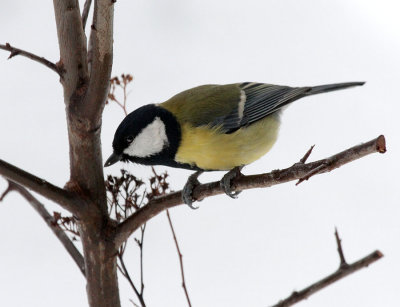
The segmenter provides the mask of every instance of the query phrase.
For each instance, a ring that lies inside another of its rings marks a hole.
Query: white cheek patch
[[[153,122],[146,126],[135,138],[132,142],[123,152],[128,155],[134,157],[138,157],[143,158],[151,156],[161,152],[164,147],[168,145],[168,138],[166,134],[165,126],[162,120],[158,117],[156,117]]]

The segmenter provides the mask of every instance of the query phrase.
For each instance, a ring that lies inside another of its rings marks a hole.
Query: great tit
[[[353,82],[307,87],[293,87],[250,82],[223,85],[203,85],[181,92],[163,103],[145,105],[128,114],[116,130],[113,142],[113,152],[104,165],[109,166],[121,160],[148,165],[161,165],[197,171],[189,179],[183,190],[183,201],[193,208],[192,190],[198,182],[197,178],[203,171],[230,170],[221,181],[221,186],[227,195],[235,198],[238,193],[231,190],[231,180],[238,176],[242,167],[258,159],[268,152],[276,141],[280,124],[280,115],[284,107],[296,100],[306,96],[363,85],[365,82]]]

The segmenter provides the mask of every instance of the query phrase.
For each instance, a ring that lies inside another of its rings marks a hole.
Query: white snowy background
[[[399,186],[400,128],[400,104],[398,92],[400,81],[400,3],[395,0],[340,0],[336,1],[262,0],[233,1],[229,0],[118,0],[115,6],[114,75],[131,72],[135,78],[129,97],[129,111],[144,104],[163,101],[182,90],[202,84],[253,81],[295,86],[304,86],[347,81],[367,81],[366,86],[308,98],[295,103],[285,112],[279,140],[269,154],[243,170],[246,175],[290,166],[301,158],[311,145],[317,144],[310,160],[323,158],[381,134],[386,135],[388,151],[385,155],[374,154],[297,186],[293,182],[270,188],[243,192],[237,201],[221,196],[205,199],[196,212],[183,205],[171,211],[183,255],[188,288],[193,306],[255,306],[268,306],[334,271],[339,263],[333,232],[336,225],[343,240],[344,251],[349,263],[379,248],[386,255],[382,260],[318,293],[297,306],[319,306],[398,306],[400,302],[400,190]],[[45,67],[19,56],[7,61],[8,53],[0,50],[0,158],[61,186],[68,180],[68,146],[62,90],[56,74]],[[35,212],[18,194],[12,193],[0,205],[0,306],[87,306],[84,278],[62,246]],[[176,307],[187,306],[181,284],[178,258],[166,218],[163,212],[148,223],[145,240],[145,296],[148,306]],[[2,0],[0,4],[0,40],[45,57],[55,62],[59,59],[58,46],[52,3],[44,1]],[[104,113],[102,138],[104,159],[110,154],[113,134],[124,113],[115,105],[108,105]],[[150,177],[149,167],[119,164],[104,171],[116,175],[123,166],[138,176]],[[173,190],[181,189],[190,171],[169,169]],[[136,297],[122,277],[120,283],[122,306],[133,306],[128,300]],[[126,262],[136,279],[138,271],[137,249],[131,248],[126,257]],[[203,182],[219,179],[223,173],[217,172],[199,177]],[[39,197],[54,211],[58,207]],[[6,189],[6,182],[0,178],[0,190]]]

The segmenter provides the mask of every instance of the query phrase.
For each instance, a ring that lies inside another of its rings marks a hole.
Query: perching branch
[[[377,152],[382,153],[386,152],[385,139],[382,135],[368,142],[355,146],[328,158],[306,164],[302,163],[297,163],[290,167],[282,170],[275,170],[269,173],[255,175],[243,176],[235,180],[232,184],[233,190],[242,190],[267,187],[292,181],[301,179],[306,180],[310,178],[310,173],[314,175],[328,172],[343,165],[368,155]],[[152,200],[145,206],[140,209],[118,226],[115,241],[116,247],[119,247],[133,232],[150,219],[164,210],[182,204],[181,190]],[[196,187],[193,192],[194,199],[201,200],[205,198],[223,193],[219,181],[203,184]],[[317,168],[318,172],[312,173]]]
[[[337,247],[340,258],[340,263],[339,267],[335,272],[319,281],[300,291],[295,291],[287,298],[270,307],[288,307],[308,298],[309,296],[341,279],[363,268],[367,267],[371,264],[383,257],[383,254],[377,250],[363,258],[351,264],[347,264],[344,260],[342,248],[340,238],[335,230],[335,235],[337,243]]]
[[[40,202],[26,189],[20,185],[8,180],[8,187],[5,191],[0,199],[1,202],[6,195],[6,194],[12,191],[16,191],[27,200],[27,201],[36,211],[50,228],[57,238],[58,238],[77,265],[84,276],[85,276],[85,270],[84,259],[82,255],[78,250],[73,243],[55,221],[55,220],[46,209],[44,205]]]
[[[50,183],[45,180],[35,176],[0,159],[0,174],[8,179],[25,187],[32,190],[37,193],[53,201],[72,213],[79,216],[84,205],[83,202],[78,200],[73,194]]]
[[[46,66],[57,73],[62,79],[64,70],[63,69],[62,65],[58,65],[48,60],[43,57],[38,56],[32,53],[12,46],[8,43],[4,44],[6,45],[0,44],[0,49],[2,49],[10,52],[8,59],[10,59],[15,56],[20,55],[28,58],[34,61],[42,64]]]
[[[179,258],[181,274],[182,281],[182,285],[187,301],[189,307],[193,306],[191,304],[190,298],[188,293],[186,284],[185,279],[183,263],[183,257],[181,252],[172,222],[170,215],[168,210],[166,210],[166,213],[171,230]]]

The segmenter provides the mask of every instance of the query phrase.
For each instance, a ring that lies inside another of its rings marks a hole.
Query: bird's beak
[[[120,154],[116,154],[114,151],[112,154],[107,160],[104,165],[104,167],[107,167],[114,164],[122,159],[122,155]]]

